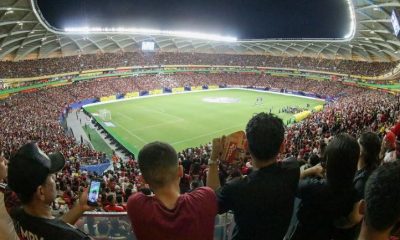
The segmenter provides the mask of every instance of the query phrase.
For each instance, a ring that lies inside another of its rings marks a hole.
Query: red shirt
[[[104,210],[108,212],[125,212],[125,210],[122,206],[112,205],[108,205],[104,207]]]
[[[400,135],[400,122],[396,124],[391,130],[398,138]]]
[[[216,196],[213,190],[207,187],[201,187],[192,192],[181,195],[178,200],[174,209],[168,209],[155,197],[147,196],[139,192],[130,197],[127,204],[127,211],[133,227],[136,237],[140,240],[153,240],[157,239],[170,240],[213,240],[215,219],[217,212],[217,201]]]

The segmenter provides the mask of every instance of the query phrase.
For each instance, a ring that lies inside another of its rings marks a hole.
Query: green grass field
[[[284,113],[278,113],[278,110],[285,106],[296,106],[305,107],[308,102],[312,108],[323,103],[322,101],[290,96],[244,90],[231,89],[227,90],[208,91],[171,95],[166,95],[144,98],[138,98],[130,100],[84,107],[87,111],[95,115],[101,110],[105,109],[111,111],[111,122],[115,127],[106,126],[99,116],[95,116],[96,120],[126,148],[136,154],[143,145],[156,140],[168,142],[179,151],[188,147],[195,147],[209,142],[213,138],[239,130],[244,129],[247,122],[255,113],[272,111],[283,119],[285,123],[293,115]],[[263,104],[255,105],[256,97],[263,97]]]

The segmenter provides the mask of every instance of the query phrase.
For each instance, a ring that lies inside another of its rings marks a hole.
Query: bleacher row
[[[320,58],[298,57],[282,57],[262,55],[240,55],[218,54],[186,53],[170,53],[166,52],[148,53],[142,53],[135,52],[131,53],[109,53],[92,55],[70,56],[59,58],[32,60],[26,60],[17,62],[5,61],[0,61],[0,78],[13,78],[43,76],[69,72],[78,72],[86,70],[133,66],[145,66],[182,64],[187,65],[216,65],[239,66],[251,66],[302,69],[324,71],[355,75],[370,76],[378,76],[389,72],[399,63],[393,62],[368,62],[344,60],[337,59],[333,60]]]

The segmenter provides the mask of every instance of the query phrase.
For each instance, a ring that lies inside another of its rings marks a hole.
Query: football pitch
[[[294,115],[278,111],[287,106],[305,108],[308,103],[310,110],[324,101],[270,93],[266,92],[236,89],[225,89],[223,90],[192,92],[181,94],[173,94],[148,97],[143,97],[122,101],[87,106],[83,107],[93,115],[97,122],[103,126],[115,139],[131,152],[137,154],[139,149],[147,143],[154,141],[163,141],[169,143],[178,151],[210,142],[213,138],[239,130],[244,130],[249,119],[256,113],[270,111],[283,119],[284,123]],[[105,123],[99,114],[103,109],[110,112],[111,117]],[[262,97],[262,102],[256,100]]]

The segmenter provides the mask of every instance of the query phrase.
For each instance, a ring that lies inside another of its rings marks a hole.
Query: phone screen
[[[96,180],[92,180],[90,184],[90,186],[88,194],[88,199],[87,201],[88,205],[96,206],[98,205],[97,203],[98,197],[100,193],[100,185],[101,185],[100,181]]]

